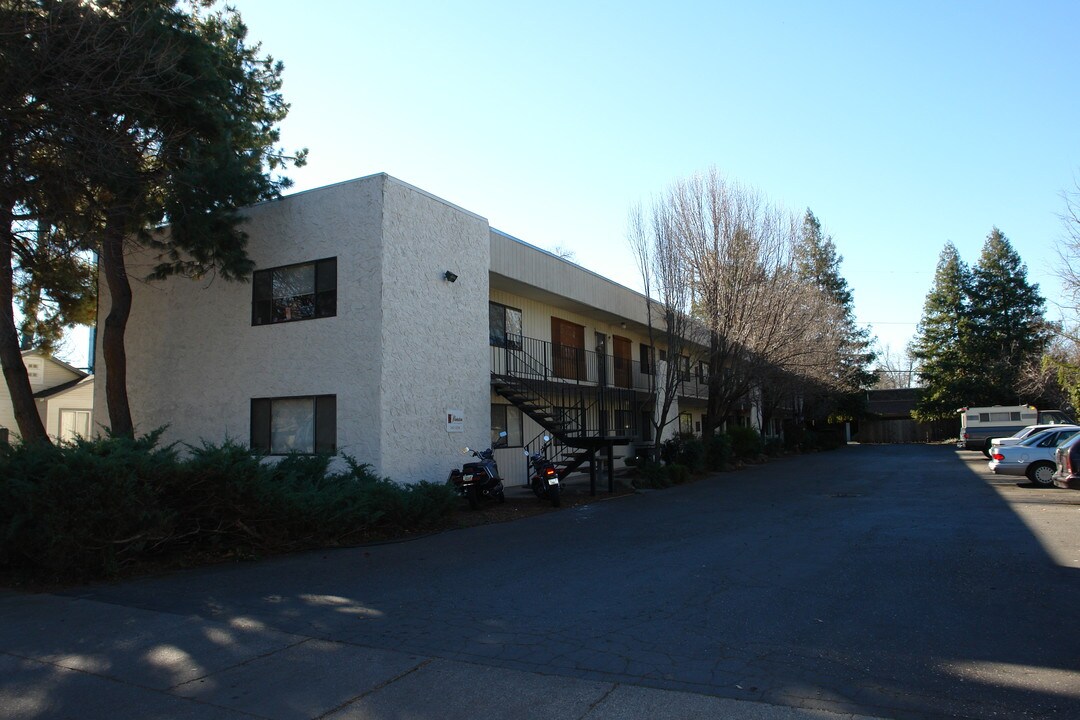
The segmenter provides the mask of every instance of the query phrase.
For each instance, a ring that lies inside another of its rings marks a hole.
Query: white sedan
[[[1062,428],[1042,431],[1026,438],[1015,445],[993,447],[989,468],[996,474],[1027,476],[1032,483],[1044,487],[1053,487],[1053,475],[1056,468],[1054,455],[1057,445],[1067,440],[1080,431],[1080,427],[1069,426]]]
[[[991,456],[993,448],[1000,446],[1006,446],[1015,445],[1034,435],[1050,429],[1076,428],[1080,426],[1064,424],[1043,424],[1027,426],[1018,431],[1012,436],[1001,438],[993,438],[991,441]]]

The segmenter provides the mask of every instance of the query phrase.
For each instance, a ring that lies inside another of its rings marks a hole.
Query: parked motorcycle
[[[538,498],[550,500],[553,507],[560,507],[560,480],[554,462],[546,457],[551,438],[544,435],[544,443],[538,451],[530,454],[527,449],[523,451],[531,468],[529,485],[534,493]]]
[[[495,500],[501,503],[505,502],[504,488],[493,453],[493,448],[477,451],[466,446],[462,451],[466,454],[470,454],[478,459],[478,462],[466,462],[460,470],[455,468],[451,470],[446,482],[456,488],[463,498],[467,500],[471,509],[477,509],[483,500]],[[503,439],[507,436],[507,432],[501,432],[498,438]]]

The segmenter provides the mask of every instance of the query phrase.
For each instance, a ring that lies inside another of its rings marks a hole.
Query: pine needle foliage
[[[446,527],[459,499],[452,489],[440,483],[400,484],[372,473],[370,466],[345,456],[344,471],[331,471],[331,457],[291,455],[272,462],[234,441],[190,447],[182,455],[175,446],[158,447],[161,430],[139,438],[119,436],[64,445],[22,444],[0,448],[0,570],[12,578],[54,582],[71,582],[116,576],[127,568],[145,562],[172,565],[226,558],[248,558],[301,549],[355,544],[374,539]]]

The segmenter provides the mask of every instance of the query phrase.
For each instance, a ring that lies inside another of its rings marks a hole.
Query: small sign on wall
[[[464,433],[464,414],[463,410],[457,409],[448,409],[446,413],[447,421],[447,433]]]

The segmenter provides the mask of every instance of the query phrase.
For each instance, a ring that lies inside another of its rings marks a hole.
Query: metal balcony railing
[[[521,335],[507,335],[503,344],[491,344],[491,370],[493,375],[567,384],[626,389],[649,393],[654,391],[653,378],[655,363],[645,363],[626,357],[618,357],[571,346],[561,345]],[[683,369],[679,392],[680,397],[705,399],[708,394],[707,377],[699,370]]]

